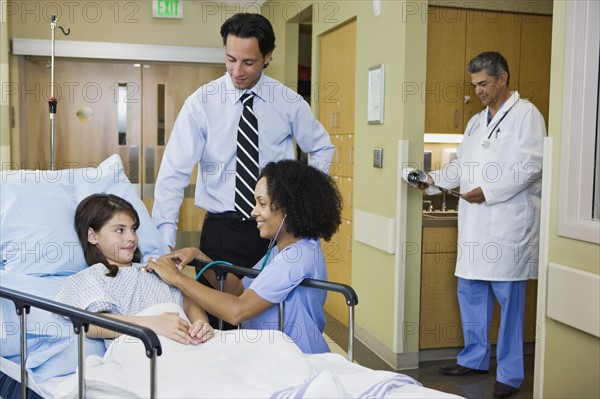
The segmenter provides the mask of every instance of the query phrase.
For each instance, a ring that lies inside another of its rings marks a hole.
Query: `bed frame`
[[[146,349],[146,355],[150,360],[150,398],[156,398],[156,358],[162,354],[162,348],[158,337],[151,329],[111,318],[40,297],[28,294],[0,286],[0,298],[5,298],[12,301],[20,318],[21,345],[21,395],[23,399],[27,398],[27,373],[25,364],[27,358],[26,337],[27,315],[32,307],[48,311],[69,318],[73,325],[74,331],[78,336],[78,366],[79,398],[85,398],[84,353],[84,334],[88,329],[90,324],[105,328],[140,339]],[[348,308],[348,360],[353,362],[354,308],[358,303],[356,292],[348,285],[313,279],[304,279],[299,285],[312,288],[341,293],[345,298]],[[232,273],[252,278],[256,277],[261,271],[237,266],[221,265],[215,264],[211,268],[216,274],[222,291],[227,273]],[[279,328],[283,331],[283,302],[279,309]],[[203,266],[207,263],[197,262],[191,264],[198,266]]]
[[[348,360],[353,363],[354,357],[353,351],[354,329],[354,308],[358,303],[358,298],[354,289],[350,286],[345,284],[306,278],[299,284],[302,286],[340,293],[344,296],[348,309]],[[221,292],[224,288],[224,282],[227,273],[231,273],[254,279],[260,274],[259,270],[252,269],[238,266],[234,266],[217,263],[209,266],[215,273],[220,284]],[[283,317],[284,303],[279,303],[279,330],[283,331],[284,322]],[[208,262],[193,261],[189,264],[201,268],[208,264]],[[222,329],[223,321],[219,319],[219,328]]]
[[[146,354],[150,360],[150,398],[156,398],[156,357],[162,355],[162,349],[158,336],[150,329],[90,312],[47,299],[6,288],[0,286],[0,298],[5,298],[10,300],[14,303],[17,313],[20,317],[21,346],[21,397],[25,399],[27,395],[27,373],[25,365],[27,357],[26,338],[26,321],[31,307],[42,309],[69,318],[74,326],[74,331],[78,336],[78,366],[79,398],[85,398],[84,353],[84,334],[88,329],[90,324],[116,331],[140,339],[145,346]]]

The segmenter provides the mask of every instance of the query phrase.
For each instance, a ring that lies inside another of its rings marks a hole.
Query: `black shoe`
[[[460,376],[465,375],[470,373],[481,374],[487,374],[488,370],[473,369],[456,364],[454,365],[440,368],[439,373],[444,375],[451,376]]]
[[[496,381],[496,382],[493,389],[493,393],[494,397],[501,398],[507,397],[513,394],[518,391],[518,388],[513,387],[509,385]]]

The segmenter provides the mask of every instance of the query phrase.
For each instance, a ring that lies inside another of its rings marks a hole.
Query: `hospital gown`
[[[319,240],[303,239],[285,248],[280,252],[274,247],[269,260],[259,276],[252,280],[244,277],[243,283],[246,289],[254,290],[260,297],[272,303],[277,304],[284,302],[284,331],[300,348],[305,353],[320,353],[329,352],[329,348],[322,335],[325,324],[325,318],[323,308],[326,297],[326,291],[305,287],[296,287],[306,278],[326,280],[327,274],[324,259]],[[262,313],[242,323],[242,328],[258,330],[278,330],[279,306],[275,305]],[[263,263],[263,257],[253,269],[260,269]]]
[[[89,311],[126,315],[134,315],[151,306],[160,303],[175,303],[183,308],[183,296],[179,290],[166,284],[154,273],[149,273],[143,270],[141,264],[133,263],[131,267],[120,267],[116,277],[105,276],[108,270],[103,264],[96,264],[68,277],[56,295],[55,300],[62,303]]]

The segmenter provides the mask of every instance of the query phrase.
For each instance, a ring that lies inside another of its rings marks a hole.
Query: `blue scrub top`
[[[324,307],[327,291],[304,287],[296,287],[306,278],[327,280],[327,273],[320,241],[305,238],[285,248],[280,252],[274,247],[264,268],[256,279],[244,278],[243,282],[245,289],[252,289],[262,298],[275,304],[264,312],[242,323],[242,328],[260,330],[278,330],[279,310],[279,303],[284,302],[284,331],[300,348],[305,353],[320,353],[329,352],[329,348],[322,335],[325,324]],[[253,268],[260,269],[264,260],[264,256]]]

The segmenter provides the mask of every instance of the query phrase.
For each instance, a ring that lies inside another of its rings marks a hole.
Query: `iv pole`
[[[54,145],[55,147],[55,117],[57,106],[57,100],[54,94],[54,71],[55,61],[54,63],[55,55],[55,31],[57,27],[62,31],[65,36],[67,36],[71,33],[69,28],[65,31],[62,27],[57,24],[56,16],[52,14],[50,23],[51,31],[51,96],[48,101],[49,105],[50,123],[50,169],[55,171]]]

